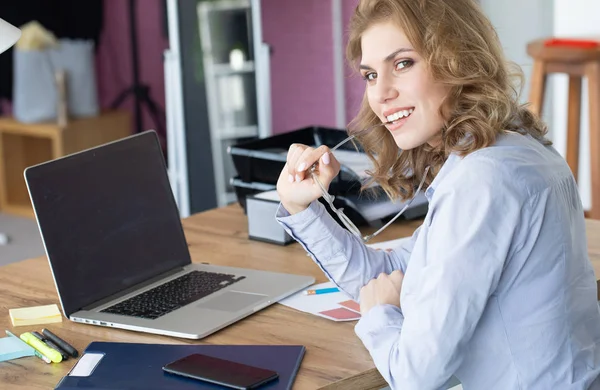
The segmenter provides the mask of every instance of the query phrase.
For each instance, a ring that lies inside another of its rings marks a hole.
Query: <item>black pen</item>
[[[60,347],[62,349],[72,356],[74,357],[78,357],[78,352],[75,348],[65,341],[53,333],[49,330],[45,328],[42,331],[43,336],[50,340]]]
[[[31,333],[37,338],[41,341],[45,343],[48,347],[53,349],[60,353],[62,356],[62,360],[68,360],[69,354],[49,339],[45,338],[44,337],[43,335],[36,331],[33,331],[29,333]]]

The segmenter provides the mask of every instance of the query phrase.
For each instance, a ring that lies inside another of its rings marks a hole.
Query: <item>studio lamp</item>
[[[17,28],[9,23],[0,18],[0,53],[2,53],[8,49],[15,44],[21,35],[21,31]],[[8,242],[8,236],[5,234],[0,232],[0,245],[6,245]]]
[[[2,53],[8,49],[15,44],[21,35],[21,31],[16,27],[7,22],[0,18],[0,53]]]

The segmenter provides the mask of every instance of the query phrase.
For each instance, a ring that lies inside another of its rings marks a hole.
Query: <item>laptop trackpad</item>
[[[263,295],[229,291],[198,305],[198,307],[231,312],[235,312],[248,307],[253,307],[255,303],[256,303],[262,300],[267,296]]]

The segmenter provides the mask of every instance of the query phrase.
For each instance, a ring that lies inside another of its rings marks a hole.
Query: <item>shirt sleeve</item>
[[[381,250],[376,250],[365,245],[361,240],[339,225],[325,209],[319,201],[314,201],[307,209],[291,216],[281,204],[276,215],[278,221],[292,238],[300,243],[330,280],[353,299],[358,301],[360,289],[371,280],[383,272],[388,273],[398,269],[405,271],[414,243],[418,236],[419,228],[410,239],[403,241],[401,246],[390,252]]]
[[[486,172],[476,169],[483,176],[461,170],[460,186],[436,190],[430,206],[431,219],[426,233],[427,249],[414,254],[406,274],[401,299],[402,310],[392,305],[376,306],[364,315],[355,327],[355,331],[370,353],[377,368],[393,389],[439,389],[448,381],[462,362],[466,347],[490,298],[497,286],[505,263],[510,256],[514,234],[520,222],[523,201],[508,181],[494,176],[493,169]],[[409,278],[414,278],[409,291],[404,291]],[[411,265],[418,260],[420,268],[413,271]]]

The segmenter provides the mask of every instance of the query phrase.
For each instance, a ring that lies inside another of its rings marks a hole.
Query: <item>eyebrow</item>
[[[394,59],[398,54],[408,52],[412,52],[413,50],[414,49],[406,48],[401,48],[393,52],[384,58],[384,62],[388,62]],[[373,68],[367,65],[361,64],[358,69],[369,70],[373,70]]]

